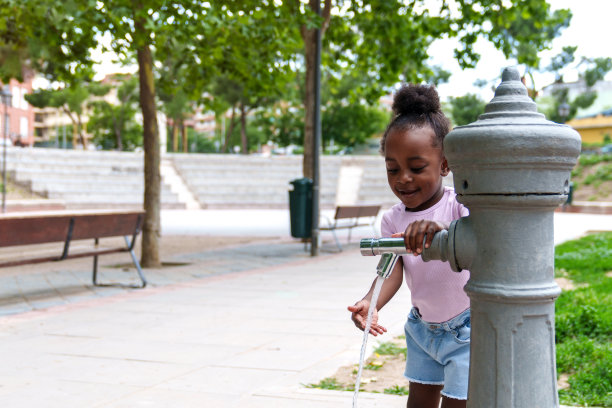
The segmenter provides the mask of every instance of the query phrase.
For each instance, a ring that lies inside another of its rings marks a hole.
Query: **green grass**
[[[582,155],[580,156],[578,161],[579,165],[592,165],[603,162],[611,162],[612,160],[612,154],[608,154],[598,155],[595,154],[591,155]]]
[[[308,384],[304,386],[307,388],[314,388],[330,390],[350,391],[354,391],[354,384],[352,387],[346,386],[338,382],[336,378],[331,377],[327,377],[322,380],[318,383]]]
[[[570,279],[579,287],[573,290],[564,291],[556,302],[556,327],[557,369],[558,373],[568,375],[569,388],[560,390],[559,394],[561,403],[571,405],[612,407],[612,280],[609,275],[612,270],[612,232],[592,235],[557,246],[555,255],[556,275]]]
[[[376,361],[374,361],[364,365],[363,368],[366,370],[376,371],[382,368],[384,364],[384,362]]]
[[[391,387],[384,389],[383,393],[385,394],[400,395],[408,395],[408,388],[401,386],[395,385]]]

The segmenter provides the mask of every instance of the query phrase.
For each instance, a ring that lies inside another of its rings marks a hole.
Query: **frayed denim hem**
[[[465,397],[461,397],[450,395],[443,391],[442,390],[441,395],[447,398],[458,400],[467,400],[467,396]]]
[[[421,384],[428,385],[444,385],[444,382],[442,381],[436,382],[438,381],[431,381],[419,380],[412,378],[409,377],[405,375],[404,376],[408,381]]]

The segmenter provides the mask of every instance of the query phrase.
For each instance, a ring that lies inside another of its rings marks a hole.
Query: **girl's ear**
[[[441,166],[441,171],[440,173],[443,177],[448,175],[450,171],[446,158],[444,156]]]

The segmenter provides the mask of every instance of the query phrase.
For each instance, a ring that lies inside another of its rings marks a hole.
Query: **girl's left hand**
[[[396,233],[391,236],[395,238],[403,237],[406,249],[411,253],[416,256],[420,255],[424,248],[429,248],[436,232],[444,229],[448,229],[448,224],[436,221],[428,220],[420,220],[412,223],[407,227],[404,233]]]

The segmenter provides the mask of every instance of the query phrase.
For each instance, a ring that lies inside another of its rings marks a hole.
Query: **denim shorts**
[[[442,394],[447,397],[463,400],[467,400],[470,350],[470,310],[468,309],[452,319],[442,323],[430,323],[422,320],[417,308],[411,308],[405,327],[407,350],[407,361],[404,375],[409,381],[422,384],[443,385]]]

